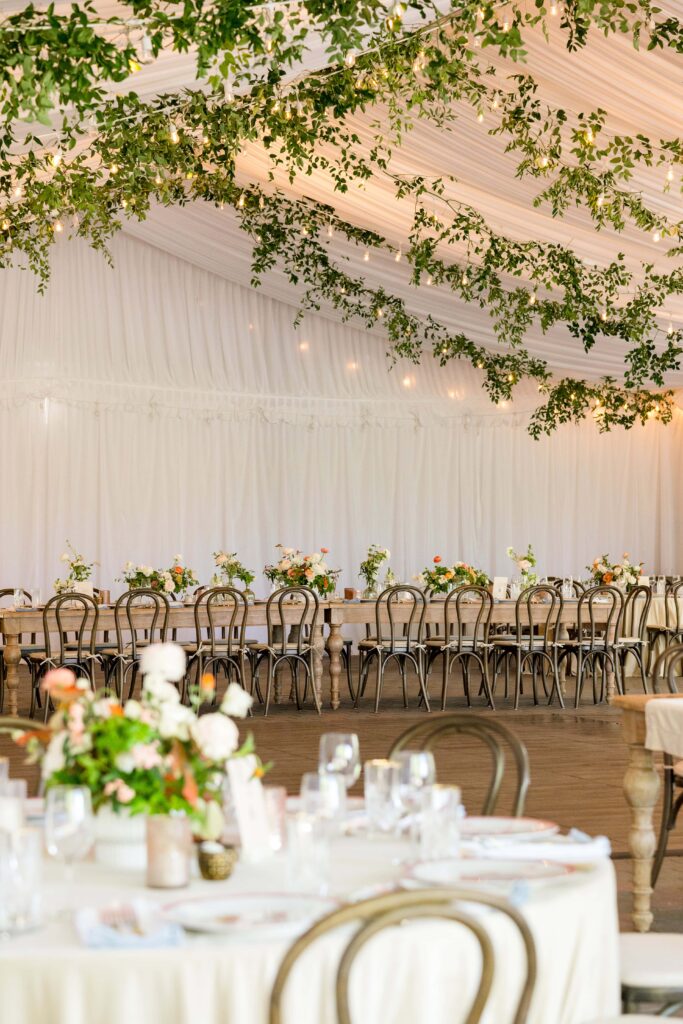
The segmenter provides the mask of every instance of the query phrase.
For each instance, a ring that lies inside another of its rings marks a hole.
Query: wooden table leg
[[[633,912],[632,917],[635,929],[640,932],[648,931],[653,919],[651,908],[651,874],[656,842],[656,837],[653,825],[653,812],[656,805],[660,783],[658,773],[655,767],[653,753],[639,743],[633,743],[628,745],[630,750],[629,765],[624,780],[624,792],[631,811],[631,827],[629,833],[629,845],[633,858]]]
[[[341,651],[343,647],[343,641],[340,624],[332,623],[330,629],[328,640],[328,647],[330,659],[330,692],[331,706],[333,710],[337,710],[340,705],[339,687],[341,671]]]
[[[21,658],[21,651],[18,634],[5,633],[5,646],[3,657],[6,668],[6,683],[8,703],[8,715],[16,717],[18,714],[18,691],[19,681],[18,668]]]
[[[314,670],[314,683],[319,700],[322,704],[322,686],[324,645],[323,630],[322,624],[317,624],[313,633],[313,644],[314,652],[313,656]]]

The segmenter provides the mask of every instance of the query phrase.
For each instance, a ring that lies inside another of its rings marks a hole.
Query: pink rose
[[[136,768],[144,770],[150,770],[160,765],[162,760],[156,744],[152,743],[148,744],[138,744],[133,747],[130,752]]]

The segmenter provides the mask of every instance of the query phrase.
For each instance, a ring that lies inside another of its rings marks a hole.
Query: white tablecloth
[[[270,986],[288,942],[190,939],[185,947],[144,951],[96,951],[81,947],[70,924],[55,922],[36,932],[0,944],[0,993],[3,1021],[13,1024],[257,1024],[266,1023]],[[610,861],[604,861],[535,892],[522,907],[533,932],[538,951],[539,979],[528,1024],[582,1024],[595,1018],[619,1012],[618,935],[615,876]],[[473,939],[456,925],[425,921],[378,936],[360,956],[353,973],[351,991],[354,1024],[457,1024],[462,1019],[478,973],[478,953]],[[294,970],[286,993],[285,1024],[334,1024],[333,982],[340,952],[350,933],[329,936],[310,949]],[[343,838],[333,848],[333,895],[342,897],[362,887],[397,878],[404,869],[393,862],[407,851],[400,843]],[[71,906],[94,906],[141,896],[164,903],[179,898],[179,893],[145,890],[140,876],[108,873],[92,863],[78,868],[78,883],[68,892],[54,881],[62,877],[58,867],[47,868],[46,904],[67,897]],[[493,992],[483,1021],[488,1024],[508,1023],[521,982],[522,947],[513,925],[499,914],[488,916],[496,954],[496,974]],[[201,896],[239,892],[285,891],[284,856],[260,865],[239,864],[232,878],[225,883],[194,881],[188,894]]]
[[[647,749],[664,752],[676,757],[683,759],[683,698],[674,697],[649,700],[645,707],[646,735],[645,745]]]

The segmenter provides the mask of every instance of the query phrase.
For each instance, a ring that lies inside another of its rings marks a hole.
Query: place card
[[[227,766],[235,812],[241,841],[241,859],[252,863],[263,859],[271,854],[270,833],[270,826],[263,787],[260,779],[254,775],[257,765],[257,758],[253,755],[230,759]]]
[[[507,596],[507,591],[508,577],[494,577],[492,591],[493,600],[505,600]]]
[[[650,585],[650,575],[642,575],[638,577],[638,586],[642,586],[649,587]]]

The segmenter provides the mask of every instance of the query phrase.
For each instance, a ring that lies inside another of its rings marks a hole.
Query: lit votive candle
[[[190,822],[182,813],[172,815],[157,815],[148,817],[146,823],[147,859],[147,886],[155,888],[179,888],[187,886],[190,880],[190,864],[192,849],[192,834]]]

